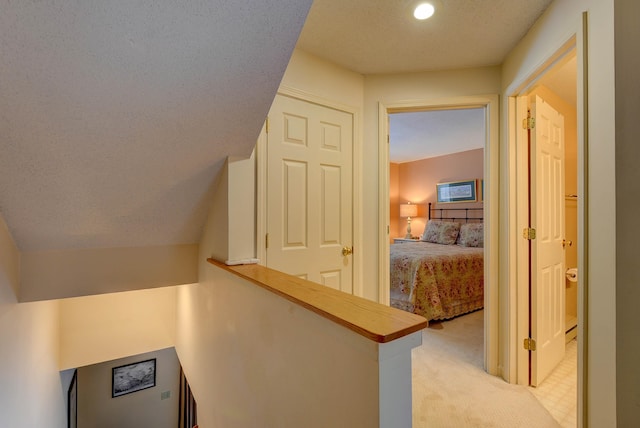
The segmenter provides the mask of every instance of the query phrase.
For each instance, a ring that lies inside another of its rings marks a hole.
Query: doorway
[[[528,345],[530,349],[530,385],[539,386],[564,357],[566,329],[566,284],[570,284],[566,278],[565,254],[572,246],[566,235],[565,195],[567,191],[565,187],[566,151],[571,151],[568,146],[575,146],[576,126],[565,127],[565,115],[569,123],[576,110],[567,104],[564,115],[559,112],[564,106],[559,98],[540,84],[530,96],[527,123],[529,138],[529,226],[525,234],[529,244],[529,267],[530,271],[529,288],[530,313]]]
[[[484,171],[484,189],[485,245],[484,278],[485,289],[484,300],[484,356],[485,370],[490,374],[499,375],[498,362],[498,267],[497,263],[498,259],[498,172],[499,150],[498,127],[499,120],[498,103],[498,96],[477,96],[473,97],[454,97],[437,100],[420,100],[402,103],[379,104],[379,172],[380,176],[379,191],[379,226],[381,241],[379,248],[379,276],[380,280],[379,301],[384,304],[389,304],[390,300],[389,263],[390,224],[389,193],[390,174],[389,167],[389,115],[396,113],[452,109],[483,109],[485,124]]]
[[[515,352],[515,378],[517,384],[537,386],[533,392],[563,426],[576,426],[579,419],[581,376],[579,372],[584,325],[579,304],[579,266],[583,266],[580,248],[584,248],[584,200],[587,194],[580,177],[584,177],[583,167],[578,160],[582,155],[585,143],[579,139],[580,108],[577,100],[579,96],[578,84],[579,76],[575,38],[556,52],[548,61],[510,101],[510,150],[515,149],[515,163],[511,165],[515,173],[516,207],[512,213],[516,226],[516,238],[524,236],[524,231],[538,228],[536,216],[561,215],[561,233],[553,243],[563,259],[563,266],[550,289],[557,291],[554,300],[542,301],[537,289],[543,289],[543,280],[536,277],[535,249],[539,238],[519,239],[514,247],[516,256],[516,303],[511,311],[516,320],[517,339],[510,344],[511,352]],[[529,134],[538,134],[536,129],[524,129],[539,126],[526,119],[534,104],[547,104],[564,118],[563,149],[566,155],[562,163],[565,181],[544,193],[558,193],[557,204],[541,213],[536,207],[539,199],[530,187],[539,173],[544,175],[542,167],[536,165],[534,149],[526,150]],[[556,334],[555,351],[545,356],[542,347],[550,343],[550,336],[538,338],[539,320],[548,315],[561,323],[561,337]],[[555,390],[555,398],[545,399],[545,391]],[[552,309],[554,302],[559,302],[561,297],[563,304]],[[558,397],[559,390],[564,390],[563,397]],[[563,359],[565,349],[570,350]],[[529,176],[521,172],[529,170]]]
[[[435,109],[431,110],[393,113],[389,113],[390,205],[390,236],[392,240],[404,237],[408,225],[414,237],[420,236],[424,230],[428,217],[428,202],[435,208],[436,196],[436,184],[458,180],[477,179],[480,187],[484,176],[484,151],[486,134],[483,108],[473,109]],[[481,192],[477,192],[476,201],[440,206],[458,210],[464,208],[471,208],[480,212],[483,200]],[[418,213],[408,220],[400,216],[400,205],[408,202],[417,206]]]

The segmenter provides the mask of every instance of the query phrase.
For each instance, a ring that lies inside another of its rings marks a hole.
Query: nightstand
[[[417,242],[419,241],[419,238],[394,238],[393,243],[398,244],[398,243]]]

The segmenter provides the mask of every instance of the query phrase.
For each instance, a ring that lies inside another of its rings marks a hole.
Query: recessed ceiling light
[[[414,10],[414,17],[419,20],[424,20],[429,18],[433,15],[435,11],[435,7],[430,3],[420,3]]]

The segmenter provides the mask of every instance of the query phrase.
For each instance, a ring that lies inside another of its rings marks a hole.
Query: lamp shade
[[[406,204],[400,204],[400,217],[413,217],[417,216],[417,205],[408,203]]]

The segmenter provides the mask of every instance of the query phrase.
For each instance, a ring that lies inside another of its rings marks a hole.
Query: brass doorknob
[[[565,246],[567,246],[571,247],[573,243],[571,240],[565,240],[563,239],[562,243],[562,247],[565,248],[567,247]]]
[[[353,251],[352,247],[351,247],[346,246],[342,248],[342,255],[346,257],[347,256],[351,255],[353,252]]]

